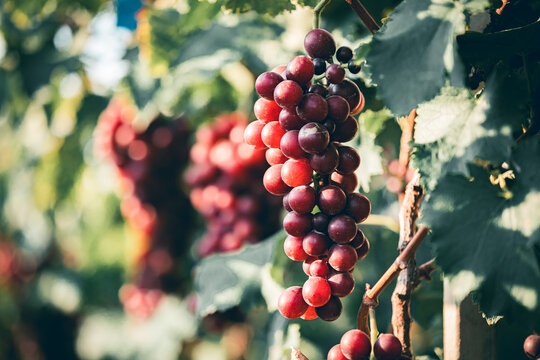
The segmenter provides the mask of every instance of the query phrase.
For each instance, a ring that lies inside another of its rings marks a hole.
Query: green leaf
[[[273,16],[275,16],[284,11],[290,11],[296,9],[295,5],[288,0],[275,0],[271,1],[263,0],[224,0],[223,4],[225,8],[237,13],[242,12],[246,12],[252,10],[257,12],[261,14],[267,14]],[[308,0],[310,4],[313,0]],[[301,1],[302,3],[306,3],[306,1]]]
[[[540,211],[540,189],[538,159],[540,155],[540,142],[536,138],[521,143],[512,155],[512,166],[517,179],[508,184],[512,196],[503,196],[499,187],[491,184],[488,173],[480,167],[471,166],[472,180],[461,176],[449,175],[444,177],[430,194],[423,205],[422,222],[431,227],[433,233],[431,239],[437,259],[437,263],[444,272],[456,297],[460,301],[471,292],[475,290],[482,310],[489,316],[503,315],[515,320],[517,316],[524,316],[518,320],[537,328],[540,324]]]
[[[392,112],[398,115],[406,115],[419,104],[434,97],[445,84],[449,76],[454,85],[458,86],[462,85],[463,73],[462,66],[458,58],[455,43],[455,35],[465,32],[465,7],[459,2],[448,0],[405,0],[395,9],[381,30],[374,35],[367,59],[371,73],[373,82],[378,85],[378,94]]]
[[[218,311],[224,311],[235,306],[251,304],[261,299],[261,290],[262,274],[261,269],[272,261],[277,241],[285,236],[282,231],[268,239],[256,245],[247,245],[242,251],[232,254],[214,255],[202,261],[196,271],[195,285],[198,296],[197,313],[202,316]]]
[[[375,134],[368,132],[363,124],[360,124],[357,140],[359,144],[356,147],[357,150],[361,157],[361,162],[359,167],[356,172],[360,187],[366,192],[370,192],[370,181],[372,176],[383,174],[382,159],[383,148],[375,144]]]
[[[510,147],[514,142],[513,131],[519,130],[521,124],[525,124],[528,114],[526,101],[527,97],[523,73],[511,73],[500,65],[488,80],[483,94],[476,100],[468,90],[449,87],[443,88],[441,93],[431,101],[418,106],[413,151],[413,166],[419,169],[427,186],[432,188],[438,179],[449,173],[468,175],[468,164],[478,159],[499,163],[509,159]]]

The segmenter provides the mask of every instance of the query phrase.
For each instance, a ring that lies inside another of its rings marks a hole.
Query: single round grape
[[[313,320],[317,318],[318,316],[315,310],[315,307],[311,306],[309,306],[305,313],[301,316],[301,319],[306,320]]]
[[[358,223],[365,221],[369,215],[371,210],[371,204],[369,200],[366,196],[359,193],[352,193],[347,196],[347,204],[345,208],[345,212],[349,215]]]
[[[279,165],[274,165],[268,168],[265,173],[263,177],[263,184],[267,191],[275,195],[284,195],[291,189],[288,185],[284,183],[281,177],[282,164],[277,164]]]
[[[353,60],[352,60],[348,62],[348,67],[349,71],[353,74],[355,74],[359,73],[361,69],[361,65]]]
[[[295,81],[289,80],[284,80],[278,84],[275,88],[274,93],[274,100],[280,107],[284,108],[288,108],[292,109],[299,105],[303,98],[303,91],[301,87]]]
[[[321,29],[312,29],[306,36],[304,40],[304,47],[306,51],[311,58],[320,58],[326,60],[330,59],[334,54],[336,50],[336,45],[334,40],[332,36],[328,31]]]
[[[262,97],[270,100],[274,100],[274,89],[279,83],[283,81],[283,78],[278,74],[274,72],[265,72],[258,76],[255,83],[255,88],[258,94]]]
[[[298,237],[306,236],[310,232],[312,228],[311,219],[311,214],[301,214],[294,211],[288,213],[285,217],[283,221],[283,226],[287,234]]]
[[[346,63],[350,61],[353,57],[353,52],[351,48],[345,46],[341,46],[343,47],[338,48],[336,54],[336,59],[341,63]]]
[[[314,122],[310,122],[305,125],[300,129],[298,139],[299,143],[303,150],[310,154],[315,154],[323,152],[327,147],[329,143],[330,136],[326,128],[322,125]]]
[[[317,314],[322,320],[327,321],[334,321],[338,319],[342,312],[343,307],[340,299],[335,296],[331,296],[329,301],[324,305],[320,307],[314,308]]]
[[[318,205],[322,212],[328,215],[334,215],[338,214],[343,211],[345,207],[347,199],[346,195],[339,187],[332,185],[328,185],[320,189],[318,199]],[[330,219],[330,224],[332,221]]]
[[[288,198],[289,206],[295,211],[299,213],[311,213],[316,203],[316,193],[313,187],[305,185],[293,188],[289,193]]]
[[[268,122],[264,127],[261,132],[261,138],[263,142],[267,147],[272,148],[279,148],[282,136],[287,132],[282,128],[277,121]]]
[[[332,141],[341,142],[347,142],[353,139],[356,135],[358,131],[358,124],[356,120],[352,116],[348,116],[346,120],[342,123],[336,124],[336,128],[332,136]]]
[[[356,249],[360,248],[364,243],[366,239],[364,234],[359,228],[354,238],[349,244],[350,245]]]
[[[306,84],[310,81],[314,74],[315,69],[312,60],[305,56],[297,56],[291,60],[287,66],[285,72],[287,79],[292,80],[302,85]]]
[[[371,344],[369,335],[360,330],[354,329],[346,332],[342,337],[340,343],[341,349],[343,353],[348,359],[353,360],[367,360],[371,353]]]
[[[273,121],[277,121],[279,119],[279,115],[281,111],[281,107],[274,101],[263,98],[260,98],[255,102],[254,107],[254,114],[261,122],[266,123]]]
[[[327,148],[322,152],[318,154],[316,153],[311,155],[309,159],[310,165],[313,170],[318,173],[324,175],[330,174],[337,168],[339,161],[339,155],[337,149],[333,144],[329,144]]]
[[[283,164],[288,158],[284,155],[280,149],[276,148],[270,148],[265,151],[265,158],[269,165]]]
[[[351,241],[355,236],[357,231],[357,227],[354,219],[347,215],[342,214],[334,217],[329,221],[328,230],[328,234],[331,239],[335,242],[339,244],[345,244]]]
[[[339,155],[339,164],[336,170],[338,172],[341,174],[348,174],[352,173],[359,167],[360,163],[360,157],[357,151],[353,148],[349,146],[341,145],[337,147]]]
[[[302,287],[298,286],[292,286],[283,291],[279,297],[278,302],[278,309],[283,316],[289,319],[294,319],[298,318],[304,314],[308,308],[308,305],[303,298],[302,291]]]
[[[320,212],[313,215],[312,223],[313,225],[313,229],[321,233],[326,233],[328,227],[329,219],[327,215],[321,212]]]
[[[395,336],[391,334],[381,334],[377,339],[373,347],[373,351],[375,356],[378,360],[400,360],[401,357],[402,345],[399,339]]]
[[[306,275],[311,276],[310,269],[311,264],[315,261],[319,259],[318,258],[314,256],[310,256],[303,262],[302,267],[303,270]]]
[[[325,305],[329,300],[331,296],[331,290],[330,286],[326,280],[322,278],[318,277],[310,277],[304,284],[302,288],[302,294],[305,301],[308,304],[315,307],[319,307]]]
[[[315,260],[310,266],[310,275],[312,276],[326,278],[329,274],[330,270],[327,261],[318,259],[320,260]]]
[[[318,84],[314,84],[310,86],[308,90],[308,93],[312,93],[317,94],[324,98],[328,95],[328,90],[322,85]]]
[[[314,58],[313,61],[314,67],[314,71],[315,75],[319,75],[323,74],[326,70],[326,63],[324,59],[318,58]]]
[[[320,122],[324,120],[328,113],[328,106],[326,100],[321,96],[317,94],[313,93],[309,93],[304,95],[296,109],[298,116],[302,119],[308,122]]]
[[[349,115],[350,111],[350,107],[348,102],[343,97],[336,95],[332,95],[326,99],[328,106],[328,117],[336,122],[336,124],[345,121]]]
[[[360,101],[360,91],[357,85],[352,81],[348,79],[344,79],[343,81],[337,84],[331,84],[328,89],[330,95],[337,95],[341,96],[347,100],[350,106],[351,111],[356,108]]]
[[[538,360],[537,359],[540,355],[540,335],[533,334],[528,336],[525,340],[523,345],[524,351],[529,358]]]
[[[358,262],[359,261],[363,259],[367,256],[368,253],[370,248],[370,244],[367,238],[365,238],[363,244],[358,248],[356,250],[358,258]]]
[[[344,272],[352,270],[356,264],[358,258],[357,257],[356,249],[349,245],[336,244],[336,245],[331,246],[328,252],[328,262],[330,266],[334,269],[338,271]]]
[[[297,237],[288,235],[284,242],[284,252],[291,260],[296,261],[302,261],[306,260],[309,256],[303,249],[302,245],[303,241],[303,237]]]
[[[332,119],[326,118],[322,123],[322,124],[328,131],[330,135],[334,132],[336,127],[336,123]]]
[[[289,197],[289,193],[288,193],[283,196],[282,201],[283,207],[284,207],[286,211],[290,212],[293,211],[289,204],[288,197]]]
[[[337,344],[330,349],[327,355],[327,360],[350,360],[344,356],[342,352],[339,344]]]
[[[295,187],[308,184],[312,181],[313,170],[311,168],[307,159],[289,159],[284,163],[281,172],[282,179],[288,186]]]
[[[285,108],[280,111],[279,117],[279,122],[282,128],[289,131],[292,130],[298,130],[307,123],[299,117],[296,113],[296,109],[289,109]]]
[[[244,139],[245,143],[252,147],[256,149],[263,149],[267,147],[262,140],[261,133],[265,125],[265,124],[259,121],[252,121],[246,128],[244,132]]]
[[[338,84],[342,82],[345,78],[345,71],[340,65],[336,64],[331,64],[326,70],[325,76],[329,83],[334,84]]]
[[[298,139],[299,130],[290,130],[285,133],[281,139],[280,146],[281,151],[286,157],[294,159],[302,159],[307,155],[304,151],[300,146]]]
[[[350,272],[339,272],[331,270],[329,275],[327,279],[331,287],[333,297],[334,296],[341,297],[345,297],[349,295],[354,290],[355,284],[354,278]]]
[[[330,241],[327,235],[317,232],[313,231],[304,236],[303,243],[303,248],[306,253],[311,256],[319,256],[324,255],[327,251]]]
[[[331,176],[331,181],[341,187],[347,194],[350,193],[354,192],[358,186],[358,181],[357,177],[355,173],[344,175],[334,172]]]

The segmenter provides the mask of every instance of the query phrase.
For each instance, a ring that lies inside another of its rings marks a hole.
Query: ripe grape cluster
[[[331,61],[335,53],[340,64],[349,63],[349,71],[358,72],[359,68],[355,67],[351,49],[343,46],[336,51],[335,42],[330,33],[321,29],[314,29],[307,34],[304,41],[305,50],[309,56],[298,56],[292,59],[287,66],[280,66],[259,76],[255,84],[256,90],[261,97],[255,102],[254,111],[258,120],[249,124],[244,133],[245,142],[255,149],[267,149],[265,155],[270,167],[264,174],[263,183],[268,192],[277,195],[283,195],[283,205],[288,212],[283,221],[283,226],[289,236],[285,240],[284,249],[287,256],[295,261],[303,261],[303,270],[309,277],[302,287],[294,286],[285,290],[279,298],[278,307],[282,315],[288,318],[302,318],[308,320],[319,317],[327,321],[337,320],[342,310],[340,298],[348,295],[354,290],[354,280],[351,273],[357,261],[365,257],[370,244],[356,225],[368,218],[371,208],[369,200],[362,194],[354,192],[358,184],[355,170],[360,166],[360,157],[354,148],[341,144],[353,139],[358,129],[358,124],[352,116],[364,108],[364,97],[355,83],[347,79],[344,67]]]
[[[264,160],[264,151],[253,149],[243,143],[243,134],[248,122],[246,114],[233,113],[219,116],[213,123],[201,126],[196,133],[196,142],[191,149],[190,155],[193,163],[184,174],[185,181],[191,187],[190,198],[193,205],[204,217],[208,230],[198,244],[197,251],[201,257],[217,252],[227,252],[237,250],[245,243],[257,243],[279,229],[279,213],[280,201],[266,192],[259,180],[268,167]]]
[[[369,360],[372,350],[372,348],[369,335],[362,331],[357,329],[347,331],[341,338],[340,343],[332,347],[329,351],[327,356],[327,360]],[[398,338],[391,334],[382,334],[377,339],[373,347],[373,351],[374,355],[377,360],[401,360],[402,345]]]
[[[189,200],[180,189],[178,181],[181,172],[188,162],[189,154],[188,142],[191,132],[189,124],[184,118],[168,119],[158,115],[145,130],[138,131],[134,126],[133,121],[136,115],[136,109],[127,102],[119,99],[113,99],[100,118],[96,130],[95,142],[98,151],[104,156],[112,159],[118,171],[123,189],[123,198],[121,202],[121,212],[127,220],[140,234],[136,242],[136,262],[137,272],[135,284],[125,285],[119,293],[126,311],[144,317],[152,313],[165,291],[175,291],[186,283],[182,271],[177,270],[184,265],[180,260],[189,248],[188,240],[193,218],[193,213]]]

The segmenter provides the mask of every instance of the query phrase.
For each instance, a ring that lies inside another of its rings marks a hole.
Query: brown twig
[[[301,351],[293,347],[291,353],[291,360],[309,360]]]
[[[392,321],[393,333],[401,342],[403,346],[402,354],[409,357],[412,357],[412,351],[410,337],[410,327],[412,322],[412,318],[410,314],[410,299],[416,279],[416,264],[414,254],[407,258],[406,271],[399,274],[394,291],[392,295]],[[417,236],[416,229],[416,221],[419,215],[420,202],[423,194],[423,190],[419,183],[419,175],[417,172],[406,188],[399,216],[400,228],[400,237],[398,247],[401,254],[406,253],[409,246]],[[423,228],[417,232],[422,231]]]
[[[505,6],[509,3],[509,0],[502,0],[502,4],[497,10],[496,8],[496,13],[499,15],[501,15],[503,10],[504,10]]]
[[[423,226],[422,226],[411,240],[403,251],[398,255],[394,261],[372,288],[366,283],[366,291],[364,295],[363,301],[359,309],[357,320],[357,327],[361,330],[369,333],[368,319],[369,309],[378,305],[378,298],[382,292],[402,270],[406,269],[417,249],[428,233],[428,228]]]
[[[399,166],[399,175],[404,179],[408,169],[409,169],[410,153],[410,143],[413,139],[414,131],[414,127],[416,116],[416,109],[413,109],[407,117],[402,117],[399,122],[402,128],[402,133],[400,141]]]
[[[435,259],[432,259],[417,267],[415,281],[413,286],[413,290],[417,288],[416,287],[420,285],[422,280],[429,281],[431,280],[431,274],[436,268],[435,264]]]
[[[380,29],[380,27],[360,1],[361,0],[344,0],[349,4],[353,10],[364,24],[369,31],[373,34]]]

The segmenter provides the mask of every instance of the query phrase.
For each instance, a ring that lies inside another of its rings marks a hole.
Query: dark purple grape
[[[298,130],[307,123],[299,117],[296,113],[296,109],[291,109],[283,108],[279,114],[279,122],[281,126],[284,130]]]
[[[302,185],[294,188],[289,192],[288,197],[288,202],[290,207],[295,211],[299,213],[311,213],[316,203],[316,198],[317,198],[315,190],[311,187],[306,185]]]
[[[325,78],[332,84],[338,84],[342,82],[345,78],[345,71],[340,65],[336,64],[331,64],[326,70]]]
[[[360,91],[357,85],[352,81],[348,79],[344,79],[343,81],[338,84],[331,84],[328,89],[330,95],[337,95],[341,96],[347,100],[349,104],[351,111],[357,107],[360,102]]]
[[[347,296],[354,290],[355,282],[353,277],[351,273],[347,272],[343,272],[331,271],[330,275],[329,275],[327,280],[331,288],[332,295],[338,297],[343,297]]]
[[[320,75],[324,73],[326,70],[326,61],[320,58],[316,58],[314,59],[313,60],[314,68],[314,72],[316,75]]]
[[[283,226],[286,232],[290,235],[299,237],[304,236],[310,232],[312,227],[311,220],[312,217],[311,214],[301,214],[294,211],[288,213],[285,217],[283,221]]]
[[[339,298],[335,296],[331,296],[330,300],[324,305],[320,307],[315,308],[316,313],[322,320],[327,321],[333,321],[339,318],[342,312],[343,307],[341,302]]]
[[[298,105],[296,109],[298,116],[302,119],[309,122],[320,122],[324,120],[328,113],[328,106],[325,99],[321,96],[313,93],[309,93],[304,95],[301,101]]]
[[[339,155],[339,164],[336,170],[339,173],[344,175],[353,173],[360,165],[360,157],[358,153],[353,147],[347,146],[342,145],[337,147]]]
[[[276,87],[279,83],[283,81],[283,78],[279,74],[272,72],[265,72],[258,76],[255,83],[255,87],[257,92],[260,96],[270,100],[274,100],[274,91]]]
[[[343,46],[339,48],[338,47],[336,54],[336,59],[341,63],[346,63],[350,61],[353,57],[353,53],[350,47]]]
[[[322,85],[318,84],[314,84],[310,86],[308,90],[308,93],[312,93],[317,94],[323,97],[324,99],[328,94],[328,90]]]
[[[346,196],[342,189],[336,186],[332,185],[328,185],[320,189],[318,199],[318,205],[322,212],[328,215],[334,215],[338,214],[343,211],[346,205]],[[331,224],[334,219],[330,220]]]
[[[370,248],[370,244],[367,238],[365,238],[363,243],[360,247],[356,249],[358,258],[358,262],[359,261],[366,257],[368,253]]]
[[[303,158],[307,155],[299,145],[298,137],[299,131],[297,130],[292,130],[286,132],[282,137],[280,143],[280,148],[282,152],[286,157],[295,159],[299,159]]]
[[[327,231],[329,219],[327,215],[321,212],[320,212],[313,215],[312,222],[313,229],[321,233],[326,233]]]
[[[524,351],[529,358],[537,360],[540,356],[540,335],[533,334],[528,336],[525,340],[523,345]]]
[[[328,252],[328,262],[330,266],[334,269],[338,271],[345,272],[352,270],[356,264],[358,258],[357,254],[356,249],[349,245],[340,244],[336,244],[331,246]]]
[[[365,221],[369,215],[371,211],[371,203],[367,197],[359,193],[352,193],[347,196],[347,204],[345,208],[345,212],[349,215],[358,223]]]
[[[315,154],[323,152],[327,147],[329,143],[330,136],[326,128],[322,125],[314,122],[310,122],[305,125],[300,129],[298,138],[301,148],[308,153]]]
[[[336,50],[336,45],[334,40],[332,36],[328,31],[321,29],[312,29],[306,36],[304,40],[304,47],[306,51],[311,58],[320,58],[326,60],[330,59],[334,54]]]
[[[319,256],[323,255],[327,252],[329,244],[330,244],[330,240],[327,235],[317,232],[313,231],[304,236],[303,244],[303,248],[305,252],[309,255],[314,256]]]
[[[358,131],[358,124],[356,120],[352,116],[348,116],[346,120],[342,123],[336,124],[336,128],[332,136],[332,141],[341,142],[347,142],[353,139],[356,135]]]
[[[349,71],[353,74],[355,74],[359,73],[361,69],[361,65],[353,60],[351,60],[350,62],[349,60],[348,67]]]
[[[331,184],[334,184],[340,186],[347,194],[350,193],[354,192],[355,190],[358,186],[358,180],[356,174],[353,173],[345,175],[340,174],[336,172],[334,172],[331,176]]]
[[[337,95],[333,95],[326,99],[328,106],[328,118],[333,119],[336,123],[340,123],[346,120],[350,113],[350,107],[348,102],[342,97]]]
[[[313,154],[309,159],[310,165],[312,169],[318,173],[323,175],[332,173],[336,169],[339,162],[339,154],[335,145],[329,144],[325,150],[319,154]]]
[[[354,238],[349,244],[350,245],[354,247],[356,249],[360,248],[364,243],[366,238],[365,237],[364,233],[359,229],[358,228],[357,233]]]
[[[376,341],[374,345],[373,350],[375,356],[377,360],[401,360],[402,345],[399,339],[395,336],[391,334],[381,334]]]
[[[334,132],[336,127],[336,122],[335,124],[334,120],[327,118],[322,123],[322,124],[328,131],[330,135]]]
[[[328,233],[331,239],[335,242],[339,244],[345,244],[351,241],[355,237],[357,230],[356,222],[353,218],[347,215],[337,215],[329,221],[328,229]]]
[[[288,199],[288,193],[284,195],[282,199],[283,205],[286,211],[290,212],[293,211],[289,204]]]

